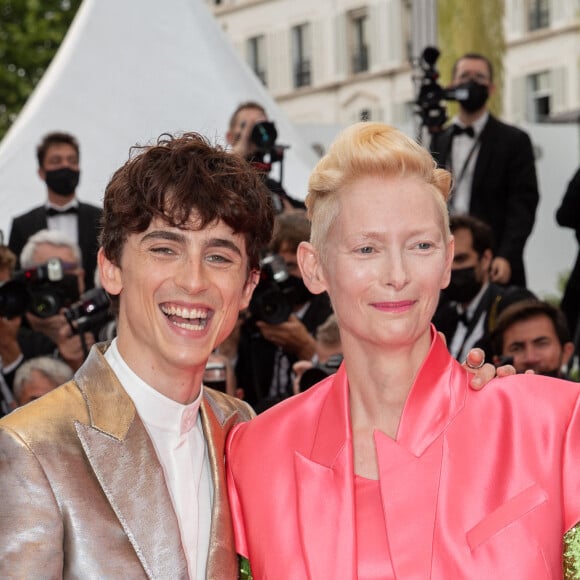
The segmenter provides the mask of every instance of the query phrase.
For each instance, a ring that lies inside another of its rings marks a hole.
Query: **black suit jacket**
[[[86,289],[94,288],[94,273],[96,268],[98,245],[98,238],[102,209],[90,204],[79,202],[78,211],[78,243],[81,249],[83,265],[85,272],[85,285]],[[8,246],[18,258],[29,237],[39,231],[48,228],[45,206],[39,206],[24,214],[13,219]]]
[[[469,213],[485,221],[492,227],[495,238],[495,255],[507,259],[510,263],[512,270],[511,284],[522,286],[526,285],[523,255],[525,244],[533,228],[539,196],[532,144],[528,135],[520,129],[502,122],[490,115],[480,137],[480,147],[474,173]],[[453,131],[449,128],[439,134],[435,134],[431,144],[432,152],[440,167],[449,167]]]
[[[492,339],[492,334],[495,328],[498,317],[506,307],[521,300],[536,298],[532,292],[522,287],[514,286],[502,286],[491,283],[482,296],[476,309],[473,321],[469,324],[466,339],[471,337],[477,326],[477,321],[484,315],[483,335],[478,336],[472,348],[481,348],[485,353],[485,361],[490,362],[494,354],[502,354],[493,352]],[[443,293],[432,321],[438,330],[444,334],[448,345],[452,343],[458,325],[457,302],[447,301]]]
[[[562,300],[560,307],[566,315],[572,336],[576,338],[577,348],[580,341],[579,331],[580,305],[580,251],[577,256],[575,264],[570,274]],[[556,219],[559,226],[574,228],[577,240],[580,244],[580,167],[569,184],[567,190],[559,208],[556,213]]]

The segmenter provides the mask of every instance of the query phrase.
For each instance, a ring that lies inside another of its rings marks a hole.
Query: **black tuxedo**
[[[533,293],[525,288],[514,286],[501,286],[491,282],[481,297],[473,315],[472,320],[467,322],[466,340],[470,338],[476,330],[478,320],[484,316],[483,335],[478,336],[473,346],[485,350],[485,361],[491,361],[493,354],[491,338],[499,314],[508,306],[518,301],[535,297]],[[433,317],[432,321],[438,331],[443,333],[447,341],[447,345],[451,345],[459,322],[459,317],[457,309],[457,303],[453,301],[446,301],[443,294],[442,298]]]
[[[78,238],[77,242],[80,246],[85,274],[85,285],[86,289],[94,288],[94,274],[96,267],[98,244],[98,236],[102,209],[90,204],[79,202],[78,211]],[[19,257],[22,250],[31,235],[48,227],[45,206],[39,206],[20,216],[13,218],[8,247]]]
[[[556,213],[556,217],[557,223],[561,226],[573,228],[575,231],[577,240],[580,244],[580,167],[569,184],[566,192],[561,204]],[[566,315],[572,336],[575,337],[579,333],[580,305],[580,251],[577,256],[575,264],[570,274],[561,304],[561,308]]]
[[[529,136],[524,131],[499,121],[491,114],[480,136],[480,147],[475,166],[470,203],[470,214],[486,222],[492,227],[495,238],[494,255],[508,259],[512,269],[510,284],[525,286],[526,281],[523,260],[524,246],[533,228],[539,196],[532,145]],[[452,126],[434,136],[430,147],[440,167],[449,167],[452,141]]]

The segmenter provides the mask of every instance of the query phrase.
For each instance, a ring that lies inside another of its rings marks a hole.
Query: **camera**
[[[420,117],[423,125],[431,132],[439,130],[447,120],[446,108],[441,101],[467,101],[470,96],[469,88],[465,86],[453,88],[443,88],[438,82],[440,74],[435,66],[441,52],[435,47],[428,46],[424,49],[420,61],[420,66],[424,74],[420,79],[420,86],[417,98],[415,102],[416,112]]]
[[[338,369],[343,360],[343,355],[339,353],[330,356],[326,362],[322,364],[318,364],[309,369],[306,370],[302,375],[299,382],[299,388],[301,393],[325,378],[337,372]]]
[[[74,334],[79,334],[86,331],[97,330],[107,322],[113,319],[109,311],[110,301],[109,297],[104,289],[100,288],[93,288],[85,293],[79,301],[71,305],[64,313],[66,319]]]
[[[288,273],[284,259],[279,254],[271,254],[262,259],[260,279],[249,305],[249,311],[255,320],[260,320],[273,325],[282,323],[287,320],[300,299],[300,290],[299,285],[301,281]]]
[[[11,318],[29,312],[41,318],[47,318],[58,314],[62,308],[68,307],[79,299],[78,281],[76,276],[66,273],[63,262],[57,258],[52,258],[40,266],[16,272],[10,280],[0,287],[0,316]]]
[[[268,153],[274,149],[278,135],[277,130],[274,123],[269,121],[264,121],[254,125],[251,133],[249,139],[256,147],[259,152]]]
[[[227,385],[227,370],[225,362],[221,361],[215,361],[209,360],[206,365],[203,377],[203,384],[206,386],[225,393]]]

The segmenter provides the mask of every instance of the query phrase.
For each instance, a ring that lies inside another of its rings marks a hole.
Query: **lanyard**
[[[471,148],[458,176],[455,181],[455,186],[456,188],[463,179],[467,170],[469,164],[476,150],[480,143],[480,134],[475,139],[472,148]],[[450,160],[452,160],[452,156],[450,156]]]

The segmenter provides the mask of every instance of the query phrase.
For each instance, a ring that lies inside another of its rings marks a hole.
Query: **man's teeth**
[[[182,328],[193,329],[205,326],[207,319],[207,311],[199,308],[186,308],[183,306],[175,306],[161,305],[161,311],[167,316],[175,316],[183,319],[182,321],[176,320],[171,321],[176,325]],[[185,322],[187,320],[194,320],[198,323],[195,325]]]

